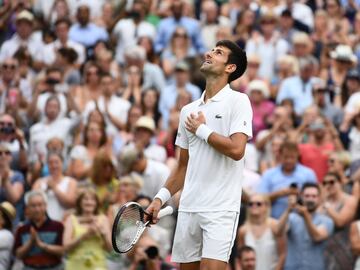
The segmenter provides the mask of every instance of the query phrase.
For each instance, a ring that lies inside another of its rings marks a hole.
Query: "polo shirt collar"
[[[231,91],[232,91],[229,84],[226,84],[216,95],[209,99],[207,100],[213,102],[218,102],[222,100],[226,97],[230,90]],[[199,106],[205,104],[204,97],[205,99],[206,89],[202,94],[200,100]]]

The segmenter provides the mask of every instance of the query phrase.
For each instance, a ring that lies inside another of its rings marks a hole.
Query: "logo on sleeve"
[[[217,119],[221,119],[223,117],[219,114],[218,114],[214,117]]]
[[[246,126],[247,124],[246,120],[245,122],[244,120],[243,125]]]
[[[177,134],[177,137],[181,138],[179,137],[181,137],[181,133],[179,131]]]

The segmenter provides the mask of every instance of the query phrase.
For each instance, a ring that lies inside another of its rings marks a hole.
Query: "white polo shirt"
[[[184,186],[180,201],[179,211],[188,212],[233,211],[239,212],[240,208],[244,160],[236,161],[220,153],[200,138],[185,129],[185,119],[192,113],[197,114],[200,110],[204,113],[206,120],[206,125],[219,134],[228,137],[235,133],[245,133],[250,139],[252,136],[252,110],[248,95],[234,91],[227,85],[206,103],[203,102],[205,91],[200,99],[193,102],[183,107],[181,111],[178,132],[176,140],[176,145],[184,149],[188,149],[189,154],[189,158]]]

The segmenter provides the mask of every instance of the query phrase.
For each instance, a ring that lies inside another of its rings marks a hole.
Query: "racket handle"
[[[168,206],[164,208],[159,211],[158,216],[159,219],[165,216],[170,215],[173,213],[173,208],[170,206]]]

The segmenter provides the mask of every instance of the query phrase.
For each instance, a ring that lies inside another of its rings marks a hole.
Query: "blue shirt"
[[[203,43],[201,36],[201,31],[200,26],[198,21],[192,18],[187,17],[183,17],[177,22],[174,17],[170,17],[161,20],[158,26],[157,32],[157,36],[155,42],[155,50],[158,54],[167,47],[174,32],[177,27],[184,27],[192,41],[192,45],[198,53],[205,53],[206,49]]]
[[[314,77],[309,79],[307,82],[303,82],[299,76],[295,76],[284,79],[281,84],[279,90],[276,101],[278,105],[285,99],[290,99],[294,102],[294,106],[295,112],[299,115],[303,113],[306,108],[313,104],[313,100],[312,89],[314,83],[318,81],[318,79]]]
[[[326,241],[316,243],[312,240],[305,223],[304,218],[297,213],[294,212],[289,215],[288,223],[289,229],[287,236],[288,236],[288,250],[284,270],[325,270],[324,252]],[[325,227],[329,236],[333,233],[334,227],[333,221],[325,215],[318,213],[314,213],[312,216],[312,222],[316,227],[321,226]]]
[[[162,92],[161,92],[159,104],[159,111],[161,112],[163,119],[163,123],[165,129],[168,126],[168,122],[170,114],[170,110],[175,106],[178,94],[176,86],[176,84],[174,83],[164,88]],[[192,97],[192,101],[196,100],[200,98],[201,90],[197,86],[190,83],[186,83],[185,88],[186,91],[190,93]]]
[[[298,188],[301,189],[304,183],[310,182],[314,183],[318,182],[314,171],[300,164],[297,164],[293,173],[289,175],[285,175],[282,170],[281,166],[276,167],[268,170],[263,174],[258,190],[259,193],[271,193],[289,187],[291,183],[296,183]],[[278,219],[282,214],[288,206],[288,200],[287,196],[279,198],[272,203],[271,216],[274,218]]]
[[[94,46],[97,41],[102,40],[107,41],[109,37],[107,31],[103,28],[96,25],[92,23],[87,24],[85,27],[80,26],[78,23],[71,26],[69,33],[69,39],[73,41],[77,42],[83,45],[87,48]]]

